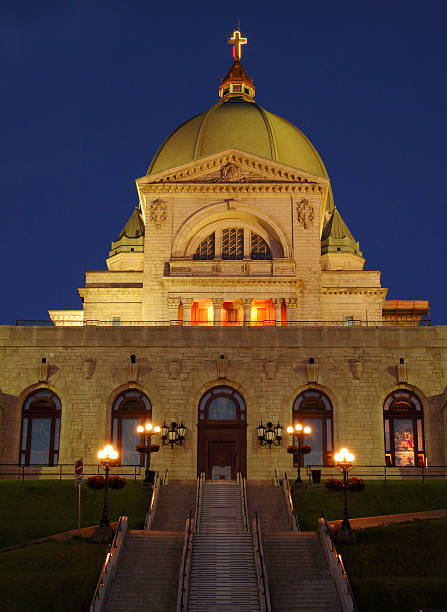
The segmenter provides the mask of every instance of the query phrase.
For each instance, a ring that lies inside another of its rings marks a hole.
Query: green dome
[[[285,164],[321,177],[328,178],[324,164],[312,144],[300,130],[284,119],[263,109],[256,103],[239,98],[231,98],[219,102],[207,111],[195,116],[184,123],[171,134],[157,152],[148,170],[148,174],[154,174],[230,148],[234,148]]]

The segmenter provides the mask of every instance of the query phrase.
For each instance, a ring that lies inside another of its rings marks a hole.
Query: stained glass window
[[[215,234],[214,232],[209,235],[203,240],[201,242],[197,248],[193,256],[193,260],[213,260],[215,256]]]
[[[244,230],[241,228],[226,228],[222,230],[222,259],[229,259],[238,260],[243,259],[244,253]]]
[[[59,455],[60,421],[61,417],[61,403],[58,397],[48,389],[39,389],[28,396],[24,403],[22,413],[22,428],[19,465],[35,465],[54,466],[58,465]]]
[[[422,406],[418,398],[408,390],[401,389],[389,394],[384,403],[385,460],[387,465],[399,467],[411,467],[425,465],[425,460]]]
[[[113,403],[112,414],[112,442],[119,453],[119,460],[121,465],[144,465],[144,455],[136,452],[136,445],[141,442],[140,435],[137,431],[137,427],[151,420],[151,405],[149,399],[141,391],[134,389],[129,389],[118,396]]]
[[[265,240],[259,235],[251,231],[251,241],[250,239],[251,247],[251,259],[256,260],[272,260],[272,254],[269,246]]]

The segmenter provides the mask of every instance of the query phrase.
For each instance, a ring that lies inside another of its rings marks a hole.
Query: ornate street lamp
[[[185,438],[187,427],[181,422],[179,426],[174,420],[169,426],[164,422],[161,428],[161,437],[163,445],[170,444],[171,449],[176,445],[182,446]]]
[[[152,480],[150,474],[150,457],[152,452],[158,452],[160,446],[151,444],[151,439],[153,435],[158,435],[162,429],[158,426],[154,426],[151,422],[147,422],[144,427],[142,424],[137,427],[137,431],[145,441],[136,447],[137,451],[145,453],[145,477],[143,483],[144,485],[148,486],[152,485]]]
[[[351,527],[348,516],[347,501],[348,475],[349,470],[352,466],[352,464],[355,458],[353,454],[349,452],[347,448],[342,448],[339,452],[335,454],[334,459],[338,469],[343,472],[343,480],[344,502],[343,520],[341,524],[341,529],[351,531]]]
[[[103,513],[102,518],[100,523],[100,527],[110,527],[110,524],[108,516],[108,509],[107,505],[108,499],[109,471],[111,466],[115,464],[118,457],[118,452],[111,445],[107,445],[99,451],[97,455],[101,463],[105,469],[105,483],[104,494]]]
[[[270,449],[273,444],[278,446],[281,444],[283,432],[283,428],[278,421],[277,425],[274,428],[272,422],[268,421],[265,427],[262,422],[257,426],[258,439],[260,446],[264,446],[268,445]]]
[[[311,448],[303,444],[304,439],[304,435],[307,435],[311,433],[311,428],[308,426],[304,426],[300,423],[296,423],[294,428],[293,426],[287,426],[287,433],[292,436],[296,435],[298,440],[297,455],[297,477],[294,484],[302,484],[301,473],[300,474],[301,462],[301,458],[305,451],[310,452]]]

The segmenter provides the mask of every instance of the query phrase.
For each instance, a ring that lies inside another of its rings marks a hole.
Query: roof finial
[[[247,43],[247,38],[241,36],[240,30],[235,30],[232,37],[227,40],[229,44],[233,45],[233,56],[234,60],[241,60],[241,46]]]

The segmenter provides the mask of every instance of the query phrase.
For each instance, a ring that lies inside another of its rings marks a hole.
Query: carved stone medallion
[[[231,163],[222,168],[222,180],[229,182],[236,182],[242,180],[242,172],[240,168],[236,165]]]
[[[313,223],[314,219],[314,208],[307,199],[303,199],[302,201],[296,204],[298,222],[303,225],[304,229],[308,229]]]
[[[155,225],[156,229],[160,229],[162,225],[166,222],[167,214],[167,203],[160,199],[156,199],[155,201],[151,202],[149,216],[151,222]]]

